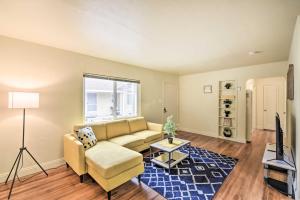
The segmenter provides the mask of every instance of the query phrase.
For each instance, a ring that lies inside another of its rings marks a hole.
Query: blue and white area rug
[[[237,159],[232,158],[199,148],[195,147],[191,147],[191,159],[187,158],[173,168],[169,174],[167,169],[165,169],[151,162],[150,161],[149,157],[145,157],[145,171],[141,177],[141,181],[169,200],[211,200],[219,189],[226,178],[234,168],[237,162]],[[183,147],[180,151],[188,154],[188,147]],[[159,152],[154,154],[157,156],[162,152]]]

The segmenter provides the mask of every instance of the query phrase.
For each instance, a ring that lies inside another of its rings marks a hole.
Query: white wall
[[[211,72],[180,76],[179,80],[180,90],[180,103],[179,107],[180,109],[179,113],[180,117],[180,129],[210,136],[217,137],[218,135],[218,81],[223,80],[237,80],[238,84],[241,88],[241,91],[238,91],[238,131],[237,140],[245,143],[246,135],[246,92],[245,88],[247,79],[252,79],[277,76],[286,76],[288,63],[285,61],[283,62],[278,62],[252,66],[231,69]],[[213,93],[209,94],[203,94],[203,85],[213,85]]]
[[[300,175],[299,171],[300,163],[300,157],[299,159],[300,153],[300,16],[298,16],[298,17],[295,28],[292,44],[290,53],[289,62],[290,64],[294,64],[294,100],[292,101],[288,100],[287,105],[287,114],[288,112],[287,121],[287,129],[290,136],[290,142],[292,145],[293,149],[295,153],[296,163],[298,169],[297,178],[297,185],[296,198],[294,199],[300,199]]]
[[[22,123],[21,110],[8,109],[8,91],[33,91],[40,92],[40,109],[28,110],[27,114],[26,129],[26,144],[39,161],[43,163],[48,162],[48,166],[52,166],[60,162],[63,155],[63,135],[71,131],[73,124],[83,123],[83,73],[91,73],[136,79],[141,81],[141,108],[142,114],[149,120],[155,122],[161,122],[162,116],[162,101],[163,82],[166,81],[178,84],[178,76],[145,69],[83,55],[40,45],[4,37],[0,37],[0,129],[0,180],[5,177],[18,153],[18,149],[21,143]],[[25,168],[34,164],[26,159]]]

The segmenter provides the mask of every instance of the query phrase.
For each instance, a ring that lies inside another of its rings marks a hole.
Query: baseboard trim
[[[28,167],[22,168],[18,174],[20,178],[21,177],[33,174],[41,171],[41,170],[38,165],[33,165]],[[45,170],[57,167],[62,165],[66,163],[65,162],[63,158],[59,158],[59,159],[54,160],[42,163],[41,164],[41,165]],[[9,173],[10,172],[8,172],[0,174],[0,183],[5,182],[6,179]],[[13,176],[14,175],[11,175],[9,180],[12,180]]]
[[[202,131],[194,129],[187,128],[183,127],[179,127],[181,128],[177,128],[181,131],[183,131],[192,133],[202,135],[213,137],[215,137],[216,139],[217,135],[217,134],[213,132]]]
[[[216,138],[232,141],[242,143],[246,143],[246,139],[230,138],[226,139],[222,137],[221,138],[218,134],[211,132],[210,133],[206,131],[201,131],[193,129],[186,128],[182,127],[180,127],[179,130],[192,133],[196,134],[203,135]]]
[[[246,139],[232,138],[226,138],[221,136],[217,137],[224,140],[227,140],[240,143],[247,143]]]

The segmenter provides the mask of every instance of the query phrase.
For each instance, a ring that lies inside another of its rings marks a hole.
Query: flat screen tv
[[[283,146],[284,148],[283,141],[283,133],[280,122],[280,118],[278,113],[276,113],[276,160],[284,160],[284,153]]]

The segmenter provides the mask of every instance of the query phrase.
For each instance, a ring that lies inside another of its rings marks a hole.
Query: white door
[[[177,123],[178,121],[178,88],[176,84],[165,82],[164,85],[164,92],[163,111],[163,122],[165,122],[167,117],[171,115],[173,115],[174,122]]]
[[[264,108],[263,117],[264,121],[263,122],[264,129],[275,130],[275,117],[277,110],[278,98],[277,98],[278,96],[277,91],[278,93],[277,87],[272,85],[264,85],[263,92],[263,110]]]

